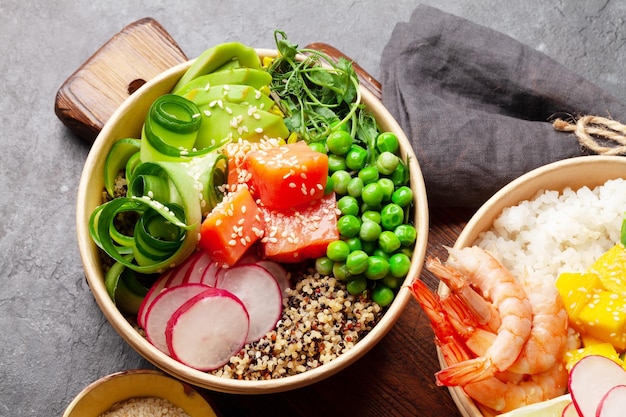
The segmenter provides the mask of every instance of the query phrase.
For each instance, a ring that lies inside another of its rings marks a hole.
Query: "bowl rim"
[[[502,210],[533,198],[540,192],[549,189],[561,192],[567,187],[577,190],[585,186],[591,188],[603,184],[610,179],[619,178],[626,178],[626,158],[622,156],[600,155],[581,155],[543,165],[532,170],[511,181],[495,193],[474,213],[455,241],[453,248],[458,249],[472,245],[478,237],[479,233],[489,229]],[[448,387],[451,396],[464,417],[493,417],[490,411],[474,401],[459,387]],[[579,170],[590,173],[598,171],[591,170],[601,164],[607,170],[597,174],[597,178],[605,178],[592,181],[588,181],[588,177],[583,180],[579,179],[573,183],[570,175]],[[544,181],[548,178],[553,179],[558,186],[552,187],[537,187],[536,184]],[[437,354],[440,366],[445,367],[446,363],[441,350],[437,347]],[[445,294],[450,290],[441,282],[438,288],[438,293]]]
[[[84,204],[90,194],[90,173],[97,164],[98,155],[104,153],[118,137],[113,138],[116,123],[130,108],[134,108],[144,95],[152,89],[169,83],[172,88],[173,84],[196,59],[193,59],[174,66],[150,80],[129,97],[124,102],[111,116],[95,140],[85,162],[78,188],[76,211],[76,230],[79,249],[84,271],[93,295],[100,309],[121,337],[137,352],[154,365],[165,372],[192,384],[217,391],[239,394],[251,394],[279,392],[306,386],[331,376],[360,358],[382,339],[398,319],[411,297],[408,284],[412,278],[420,275],[427,247],[429,216],[427,199],[423,176],[410,143],[400,126],[378,98],[361,84],[359,88],[362,95],[362,101],[380,118],[384,117],[384,124],[398,135],[404,156],[408,157],[411,185],[416,203],[413,214],[418,235],[409,272],[394,300],[376,326],[347,352],[327,363],[298,374],[269,380],[239,380],[217,376],[190,368],[171,358],[146,341],[131,325],[117,309],[106,292],[102,277],[97,272],[100,267],[95,245],[91,240],[88,229],[88,219],[93,208]],[[272,49],[256,49],[259,56],[277,56],[277,51]]]
[[[109,408],[118,402],[140,397],[155,397],[162,398],[184,409],[195,408],[201,408],[207,417],[215,417],[216,414],[209,402],[194,387],[159,370],[145,369],[132,369],[117,372],[101,377],[87,385],[73,398],[64,411],[62,417],[70,417],[81,404],[83,400],[89,399],[89,395],[94,395],[94,400],[107,403]],[[111,394],[103,397],[101,391],[108,393],[107,389],[113,389],[116,383],[120,387],[124,383],[129,384],[133,381],[131,392],[125,391],[124,395]],[[140,380],[148,379],[153,382],[156,380],[161,381],[157,384],[135,384]],[[90,410],[95,406],[91,405]]]

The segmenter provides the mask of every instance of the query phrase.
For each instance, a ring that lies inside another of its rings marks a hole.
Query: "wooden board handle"
[[[144,18],[129,25],[113,37],[96,52],[64,82],[57,93],[55,103],[55,114],[77,136],[88,141],[92,142],[112,114],[130,94],[146,82],[162,72],[188,59],[178,45],[160,24],[151,18]]]
[[[130,24],[112,38],[96,52],[64,82],[57,93],[55,103],[55,112],[58,118],[77,136],[89,142],[93,142],[105,123],[126,98],[147,81],[164,71],[188,59],[178,45],[160,24],[151,18],[145,18]],[[363,85],[381,99],[381,84],[353,61],[353,67]],[[306,48],[321,50],[334,59],[342,57],[351,60],[342,52],[328,44],[320,43],[311,43]]]

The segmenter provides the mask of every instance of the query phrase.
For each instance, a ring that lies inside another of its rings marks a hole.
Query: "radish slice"
[[[205,291],[195,296],[178,308],[167,323],[166,338],[168,348],[173,358],[186,365],[199,370],[204,371],[215,369],[223,365],[244,346],[247,337],[249,325],[249,316],[242,302],[228,291],[215,288],[208,287]]]
[[[590,355],[581,359],[572,367],[569,377],[569,389],[573,402],[581,417],[596,417],[596,412],[602,400],[609,391],[614,387],[618,385],[626,385],[626,371],[618,364],[612,360],[603,356],[595,355]]]
[[[617,385],[610,389],[601,402],[596,413],[598,417],[623,417],[626,412],[626,385]]]
[[[139,308],[137,316],[137,323],[141,328],[145,328],[145,318],[151,304],[154,300],[166,286],[167,283],[175,270],[175,269],[171,269],[160,275],[150,288],[148,292],[142,301]]]
[[[577,411],[575,406],[573,403],[569,403],[563,410],[561,416],[562,417],[580,417],[580,416]]]
[[[201,283],[204,272],[212,263],[214,263],[212,258],[207,252],[200,250],[196,259],[192,266],[187,270],[184,280],[187,283]]]
[[[288,272],[277,262],[268,260],[261,260],[256,262],[256,264],[264,268],[273,275],[277,282],[281,290],[283,298],[288,297],[287,290],[291,286]]]
[[[206,268],[202,276],[201,281],[204,285],[215,287],[219,276],[223,272],[221,272],[224,268],[217,262],[214,261]]]
[[[195,253],[194,255],[194,259],[189,259],[182,263],[179,268],[175,268],[171,274],[170,278],[166,284],[166,287],[173,287],[181,285],[185,282],[187,272],[195,261]]]
[[[190,270],[191,270],[198,259],[202,256],[203,252],[201,251],[196,251],[193,253],[179,265],[177,274],[175,275],[180,275],[180,282],[176,281],[172,286],[185,282]]]
[[[272,275],[264,268],[255,264],[237,265],[225,270],[223,278],[218,281],[218,287],[229,291],[241,300],[245,306],[250,317],[250,328],[246,343],[255,341],[263,337],[266,333],[274,328],[282,312],[282,295],[279,285]]]
[[[145,327],[146,337],[153,345],[166,354],[170,354],[167,344],[165,334],[167,323],[177,309],[190,299],[209,288],[201,284],[184,284],[178,286],[166,288],[157,296],[151,304],[145,317]]]

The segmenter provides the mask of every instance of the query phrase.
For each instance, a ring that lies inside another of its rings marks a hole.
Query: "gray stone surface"
[[[161,22],[190,58],[216,43],[235,39],[256,47],[273,47],[273,29],[284,29],[292,40],[302,45],[312,42],[328,42],[347,53],[375,76],[380,75],[380,56],[396,21],[407,21],[417,2],[405,0],[388,2],[378,0],[324,2],[320,1],[188,0],[181,2],[124,0],[92,1],[0,0],[0,167],[0,318],[0,416],[59,416],[74,396],[87,384],[104,375],[121,370],[150,366],[125,344],[101,314],[84,279],[75,237],[75,193],[88,146],[73,136],[57,119],[53,110],[55,95],[62,82],[107,40],[127,24],[148,15]],[[505,33],[541,51],[626,101],[626,2],[605,0],[567,1],[426,0],[428,4]]]

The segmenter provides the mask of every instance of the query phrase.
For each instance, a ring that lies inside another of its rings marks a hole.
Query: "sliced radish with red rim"
[[[197,256],[192,265],[186,272],[184,282],[189,283],[201,283],[203,275],[206,269],[213,263],[214,263],[212,258],[206,251],[200,250],[197,252]]]
[[[167,282],[169,281],[171,276],[175,270],[175,268],[167,271],[159,276],[149,289],[141,304],[137,315],[137,323],[141,328],[145,328],[145,318],[148,311],[150,305],[154,300],[166,286]]]
[[[595,355],[591,355],[582,358],[573,366],[570,372],[568,387],[577,410],[581,417],[596,417],[601,403],[609,391],[614,387],[620,385],[626,385],[626,371],[618,364],[612,360],[603,356]],[[622,410],[625,414],[626,410]]]
[[[175,311],[167,323],[166,334],[166,340],[168,348],[173,358],[186,365],[202,371],[208,371],[224,365],[231,357],[239,352],[244,345],[247,338],[249,325],[249,316],[242,302],[230,292],[216,288],[208,287],[205,291],[193,297]]]
[[[147,339],[156,347],[164,353],[170,354],[167,344],[165,333],[168,321],[178,308],[179,308],[190,299],[206,290],[208,287],[201,284],[183,284],[178,286],[166,288],[154,299],[149,308],[145,318],[145,330]]]
[[[597,413],[597,417],[623,417],[626,413],[626,385],[617,385],[610,389],[603,398],[598,408]]]
[[[255,263],[264,268],[271,273],[276,280],[281,290],[283,297],[288,297],[287,289],[291,287],[289,276],[289,274],[282,265],[277,262],[269,260],[260,260]]]
[[[237,265],[225,270],[223,278],[218,281],[218,287],[229,291],[241,300],[245,306],[250,317],[250,328],[246,343],[256,341],[274,328],[282,313],[282,295],[281,290],[275,278],[264,267],[254,264]]]

